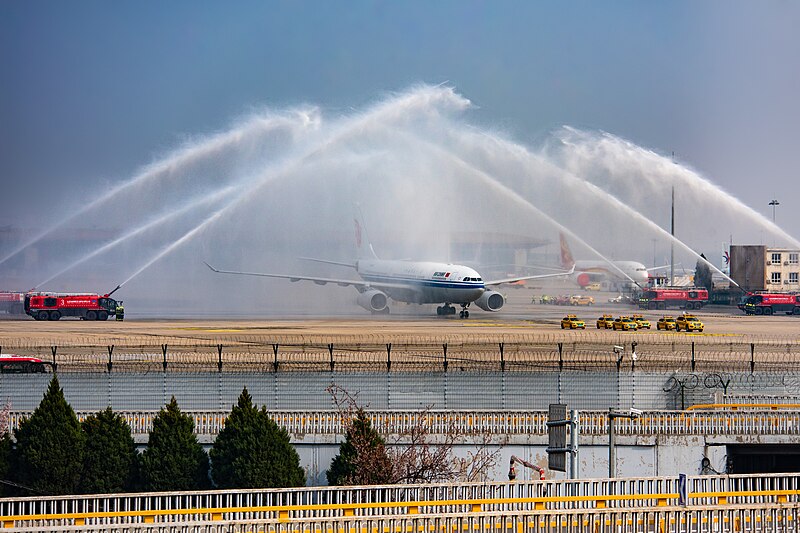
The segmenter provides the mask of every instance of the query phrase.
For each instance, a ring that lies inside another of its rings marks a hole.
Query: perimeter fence
[[[387,338],[371,335],[324,338],[232,336],[205,340],[178,337],[160,338],[88,339],[47,344],[31,339],[9,341],[0,347],[0,352],[40,357],[60,372],[224,372],[233,373],[273,372],[516,372],[615,371],[628,368],[652,372],[712,373],[717,372],[800,372],[800,340],[779,337],[764,337],[749,341],[720,336],[668,334],[630,335],[576,331],[570,334],[533,336],[481,336],[458,338]]]

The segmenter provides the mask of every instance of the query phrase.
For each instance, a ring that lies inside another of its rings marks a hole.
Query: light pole
[[[780,205],[780,203],[775,199],[774,199],[770,201],[768,205],[772,206],[773,214],[773,222],[775,225],[776,217],[776,206]]]

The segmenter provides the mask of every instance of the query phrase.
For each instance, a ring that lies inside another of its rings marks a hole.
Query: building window
[[[770,280],[772,284],[780,284],[781,282],[781,272],[772,272],[771,275],[771,280]]]
[[[798,272],[790,272],[789,275],[789,283],[793,284],[797,284],[799,282],[798,277]]]
[[[773,252],[771,255],[771,263],[774,264],[780,264],[781,262],[781,253],[777,253]]]
[[[789,253],[789,263],[792,264],[798,264],[800,261],[799,262],[800,255],[796,252],[792,253]]]

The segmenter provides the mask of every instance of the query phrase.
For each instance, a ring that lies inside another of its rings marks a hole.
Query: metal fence
[[[185,531],[209,531],[208,527],[224,524],[236,531],[241,524],[255,524],[255,531],[423,531],[462,530],[468,524],[483,524],[480,530],[497,529],[517,531],[704,531],[797,530],[798,476],[786,474],[752,476],[688,476],[684,502],[680,502],[681,492],[677,478],[636,478],[496,483],[470,483],[248,490],[19,498],[0,500],[0,523],[10,528],[94,530],[97,526],[143,531],[153,527]],[[409,529],[395,529],[392,524],[405,524]],[[453,521],[453,527],[444,527],[445,521]]]
[[[87,411],[104,409],[109,406],[116,410],[158,410],[174,396],[183,410],[229,410],[246,386],[256,403],[270,410],[335,410],[334,402],[327,388],[336,385],[355,395],[359,404],[365,408],[386,410],[410,410],[428,408],[458,410],[545,410],[550,403],[565,403],[576,409],[634,408],[649,410],[675,410],[713,402],[714,394],[800,397],[800,373],[774,372],[726,372],[700,373],[632,371],[629,367],[621,371],[457,372],[239,372],[154,372],[146,373],[124,372],[59,372],[59,380],[67,400],[76,410]],[[40,402],[51,378],[49,374],[0,374],[0,403],[8,401],[15,411],[32,411]]]
[[[751,342],[738,337],[656,333],[636,335],[575,331],[568,334],[466,336],[440,339],[406,337],[384,338],[375,335],[343,336],[327,339],[295,337],[222,336],[210,342],[178,337],[161,338],[89,339],[45,345],[35,339],[8,340],[0,348],[1,352],[35,356],[50,362],[61,372],[197,372],[201,371],[236,372],[429,372],[488,371],[515,372],[609,370],[633,366],[645,371],[718,372],[760,372],[800,370],[800,341],[788,338],[758,338]],[[621,353],[614,353],[614,345],[625,347]],[[635,362],[630,359],[634,350],[637,356]]]

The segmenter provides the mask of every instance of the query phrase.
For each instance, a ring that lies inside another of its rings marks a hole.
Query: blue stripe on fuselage
[[[362,274],[361,277],[366,281],[379,283],[406,284],[412,287],[446,289],[455,289],[472,290],[485,288],[484,283],[480,282],[468,282],[458,281],[454,282],[445,280],[405,278],[401,277],[368,275]]]

